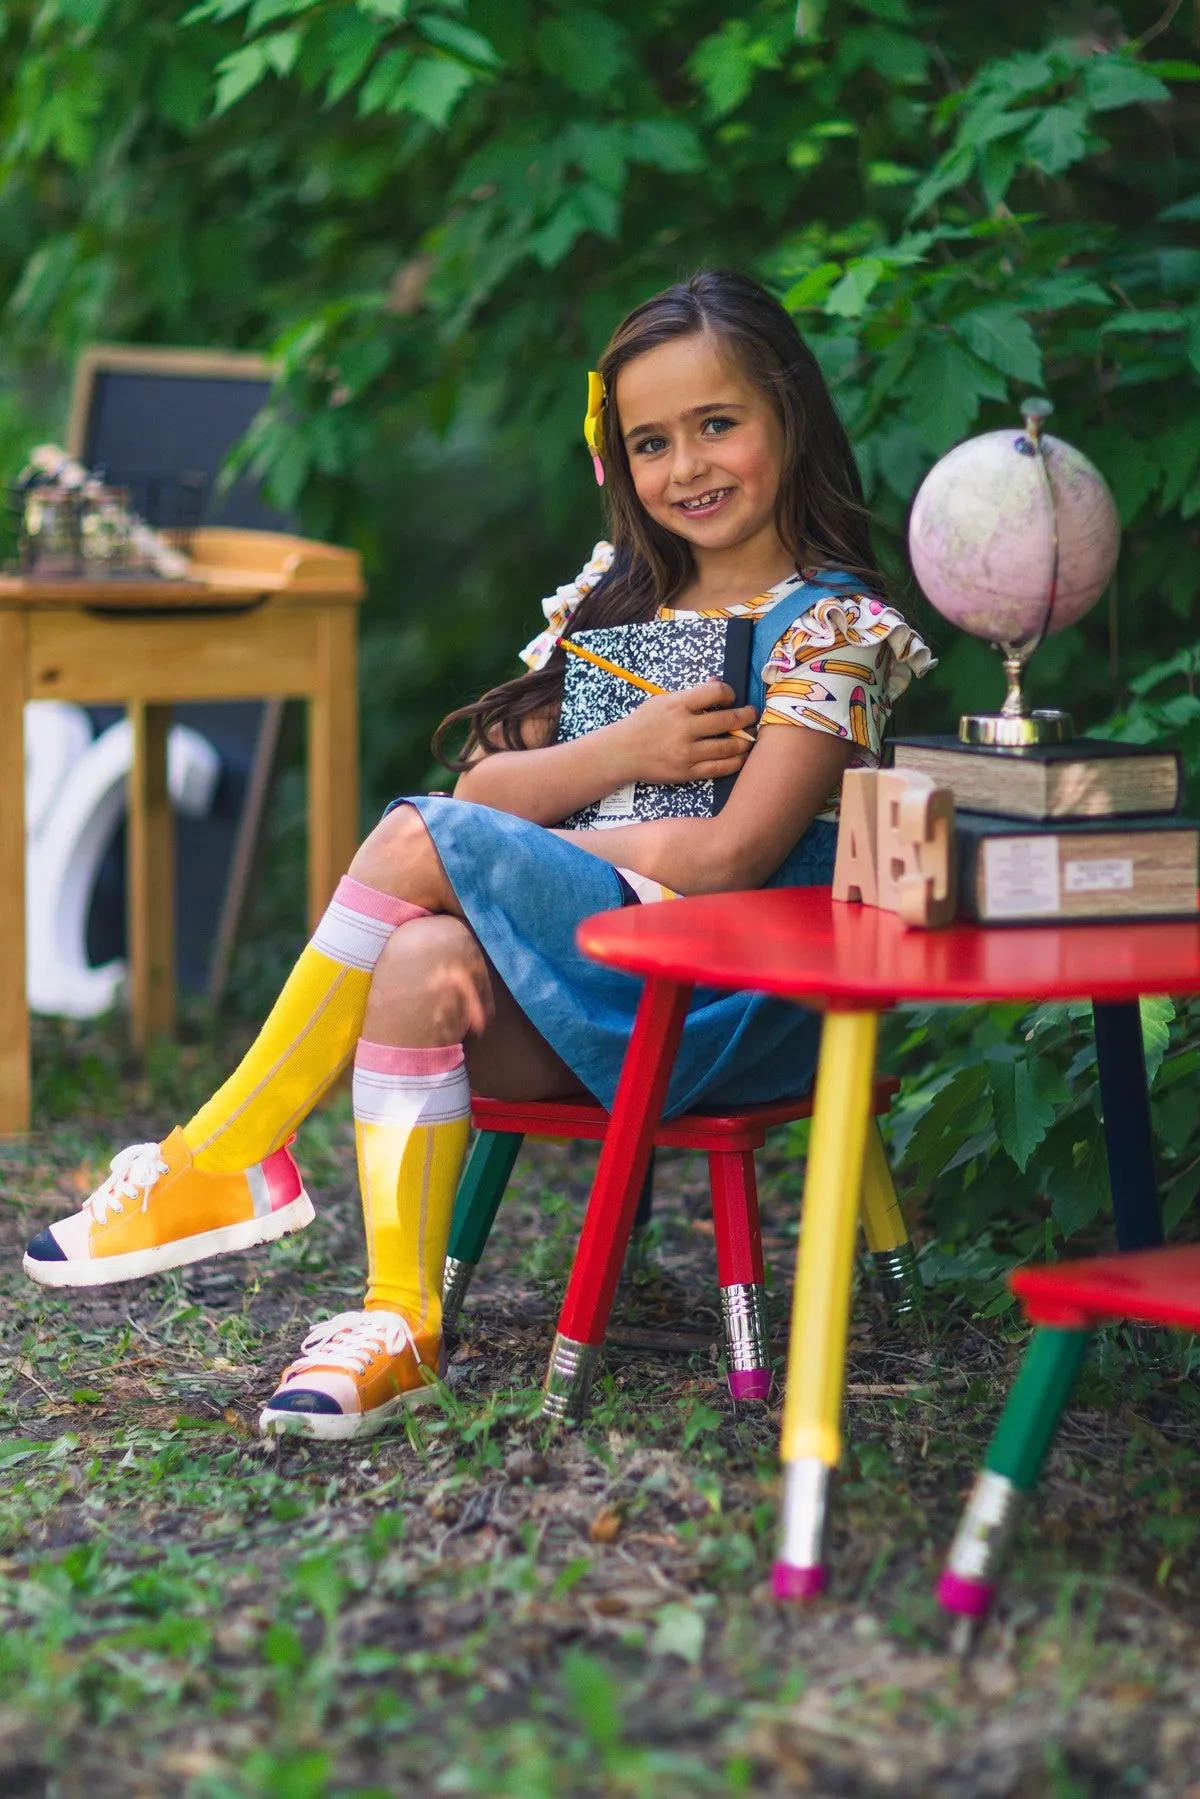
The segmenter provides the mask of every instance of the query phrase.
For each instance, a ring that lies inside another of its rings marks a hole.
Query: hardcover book
[[[892,744],[893,765],[898,769],[928,774],[938,785],[951,788],[958,806],[985,813],[1041,820],[1114,817],[1176,811],[1181,801],[1182,777],[1179,753],[1161,748],[1082,737],[1065,743],[1009,748],[965,745],[952,736],[896,738]]]
[[[1130,819],[1101,824],[1075,820],[1046,825],[958,810],[955,817],[958,871],[959,915],[985,924],[1042,920],[1073,921],[1188,917],[1197,914],[1200,876],[1200,825],[1177,817]]]
[[[717,677],[734,689],[736,705],[747,703],[753,620],[699,618],[604,627],[575,633],[571,641],[666,691],[680,691]],[[632,782],[569,816],[563,823],[572,829],[604,828],[659,819],[713,816],[723,807],[736,777],[676,784]],[[575,740],[626,716],[650,697],[644,689],[583,659],[568,654],[557,741]]]

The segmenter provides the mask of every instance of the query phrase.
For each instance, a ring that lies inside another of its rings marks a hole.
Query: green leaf
[[[1022,300],[1027,310],[1052,312],[1064,310],[1075,305],[1097,305],[1111,308],[1115,302],[1092,278],[1072,270],[1065,270],[1031,280],[1024,285]]]
[[[1174,507],[1189,486],[1200,462],[1200,420],[1186,418],[1160,434],[1158,441],[1160,464],[1163,475],[1163,485],[1159,498],[1160,515]]]
[[[707,159],[702,141],[694,129],[679,120],[646,120],[634,122],[628,129],[627,141],[630,160],[672,173],[696,173],[705,166]]]
[[[1180,331],[1189,327],[1193,317],[1190,313],[1171,308],[1122,311],[1101,324],[1101,331],[1107,334],[1137,335]]]
[[[1132,59],[1119,53],[1091,57],[1083,70],[1083,91],[1091,111],[1098,112],[1112,110],[1134,103],[1154,103],[1171,99],[1170,91],[1162,80]]]
[[[445,57],[424,57],[414,62],[400,84],[388,107],[389,111],[408,110],[420,116],[439,129],[445,126],[453,109],[465,91],[475,83],[476,76],[461,63]]]
[[[848,318],[860,317],[866,309],[867,302],[876,285],[886,271],[884,263],[877,258],[867,258],[851,264],[826,298],[823,310],[827,315]]]
[[[385,109],[396,110],[395,101],[414,58],[407,48],[397,47],[385,53],[371,71],[359,94],[357,111],[364,117]],[[361,43],[355,51],[347,50],[337,73],[330,81],[327,99],[333,103],[357,80],[370,56],[370,49],[361,57]]]
[[[798,279],[782,298],[786,310],[793,311],[822,306],[830,290],[842,273],[841,264],[829,261],[820,264]]]
[[[1048,175],[1058,174],[1084,157],[1088,150],[1088,142],[1085,110],[1080,104],[1073,102],[1052,106],[1045,111],[1023,139],[1024,152],[1030,162]]]
[[[1033,1154],[1054,1121],[1056,1108],[1043,1090],[1045,1084],[1042,1058],[1021,1055],[1015,1059],[995,1062],[990,1067],[990,1081],[996,1130],[1001,1143],[1022,1174]]]
[[[908,394],[907,418],[929,450],[937,456],[964,437],[977,416],[983,398],[1003,399],[1007,394],[1007,383],[997,372],[948,335],[930,338],[918,349],[898,390]]]
[[[539,62],[546,73],[556,77],[574,92],[590,97],[605,93],[625,65],[627,54],[626,36],[621,26],[601,13],[573,6],[568,12],[543,20],[538,29],[536,43]]]
[[[268,71],[269,63],[261,43],[255,42],[232,52],[217,65],[217,88],[214,111],[218,115],[222,114],[259,84]]]
[[[1171,1023],[1176,1015],[1175,1005],[1171,997],[1141,997],[1139,1004],[1147,1080],[1152,1085],[1157,1075],[1169,1043]]]
[[[300,32],[294,31],[273,33],[260,41],[262,52],[270,67],[281,77],[286,76],[294,66],[302,41]]]
[[[926,79],[930,52],[919,37],[892,30],[883,25],[852,28],[841,35],[836,60],[837,70],[844,75],[852,75],[865,66],[886,80],[900,86],[921,84]]]
[[[416,21],[418,30],[429,40],[443,49],[485,68],[499,67],[500,59],[491,43],[480,33],[440,14],[424,13]]]
[[[953,328],[982,360],[1006,374],[1031,384],[1040,383],[1043,377],[1041,352],[1031,327],[1014,306],[991,306],[961,315],[953,321]]]
[[[252,0],[246,23],[246,36],[254,36],[266,25],[281,17],[297,15],[312,8],[318,0]]]
[[[1092,1119],[1085,1137],[1075,1143],[1070,1167],[1057,1169],[1050,1183],[1051,1212],[1066,1239],[1092,1224],[1108,1201],[1109,1191],[1107,1156],[1103,1130],[1098,1120]]]
[[[905,1164],[912,1167],[919,1182],[927,1183],[936,1178],[967,1141],[991,1123],[991,1104],[986,1064],[976,1064],[958,1069],[923,1108],[904,1155]]]
[[[695,1606],[677,1603],[667,1603],[656,1614],[655,1630],[648,1646],[652,1655],[675,1655],[690,1666],[698,1665],[702,1657],[705,1639],[705,1617]]]

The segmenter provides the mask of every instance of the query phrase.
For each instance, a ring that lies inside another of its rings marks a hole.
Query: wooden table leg
[[[646,982],[622,1069],[544,1383],[543,1415],[563,1422],[581,1417],[599,1356],[632,1229],[692,991],[691,986],[653,978]]]
[[[872,1013],[828,1013],[823,1024],[806,1175],[789,1348],[782,1446],[785,1478],[781,1537],[773,1574],[773,1591],[779,1599],[802,1599],[820,1594],[827,1580],[823,1552],[829,1473],[839,1463],[851,1286],[872,1096],[878,1021]]]
[[[1162,1246],[1164,1240],[1159,1203],[1149,1099],[1139,1005],[1135,1002],[1094,1003],[1093,1008],[1101,1101],[1117,1243],[1122,1252]]]
[[[26,676],[25,619],[21,612],[0,609],[0,946],[0,1110],[0,1136],[26,1132],[30,1125],[30,1038],[26,988],[24,707]]]
[[[314,930],[360,843],[359,808],[356,611],[353,606],[330,606],[319,620],[319,681],[310,699],[307,744],[309,853],[308,862],[308,906],[310,930]]]
[[[128,788],[127,841],[127,890],[130,1012],[133,1041],[142,1050],[154,1037],[173,1033],[175,1022],[175,877],[174,826],[167,780],[167,742],[171,719],[171,707],[136,702],[127,708],[133,729],[133,755]]]

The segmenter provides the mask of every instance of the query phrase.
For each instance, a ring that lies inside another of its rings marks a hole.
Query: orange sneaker
[[[243,1251],[309,1225],[315,1215],[297,1167],[286,1146],[253,1167],[232,1175],[197,1172],[181,1130],[175,1129],[163,1143],[132,1145],[113,1158],[110,1175],[76,1214],[52,1224],[31,1240],[24,1257],[24,1271],[38,1283],[58,1287],[96,1286],[135,1279],[225,1253]]]
[[[295,1432],[327,1441],[376,1435],[401,1409],[436,1396],[440,1376],[445,1374],[441,1338],[416,1333],[402,1315],[384,1309],[343,1313],[318,1323],[303,1341],[300,1357],[285,1369],[276,1392],[259,1416],[262,1433]]]

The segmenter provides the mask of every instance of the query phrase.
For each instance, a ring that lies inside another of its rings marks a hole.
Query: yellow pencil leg
[[[840,1460],[846,1348],[854,1254],[870,1122],[878,1022],[874,1013],[829,1013],[824,1020],[811,1131],[789,1348],[782,1448],[785,1484],[781,1540],[772,1582],[777,1597],[799,1599],[821,1592],[826,1574],[822,1555],[829,1472]]]
[[[921,1285],[914,1251],[896,1192],[877,1120],[873,1120],[867,1133],[862,1192],[862,1225],[875,1277],[889,1304],[893,1318],[898,1319],[916,1310],[920,1303]]]

